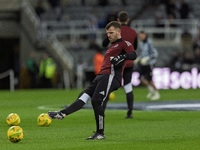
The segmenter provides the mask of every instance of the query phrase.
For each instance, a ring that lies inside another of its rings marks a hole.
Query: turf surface
[[[0,148],[2,150],[8,150],[17,149],[24,150],[31,149],[35,150],[40,149],[60,150],[69,149],[110,149],[108,150],[117,149],[124,150],[135,149],[140,150],[147,149],[158,150],[162,149],[175,150],[182,149],[195,150],[200,149],[200,111],[193,111],[134,111],[134,119],[124,119],[126,112],[125,110],[106,110],[105,127],[106,140],[90,141],[85,140],[88,136],[92,135],[95,130],[95,123],[93,109],[83,109],[69,116],[62,121],[52,120],[50,127],[41,127],[37,125],[37,118],[40,114],[48,111],[48,109],[55,110],[60,109],[66,104],[72,103],[76,98],[81,90],[71,90],[67,91],[63,90],[19,90],[12,93],[8,91],[0,91]],[[13,112],[17,113],[21,119],[20,125],[24,131],[24,138],[18,143],[12,143],[7,139],[6,134],[9,127],[5,120],[8,114]],[[161,101],[169,100],[200,99],[199,89],[194,90],[192,89],[188,90],[180,89],[178,90],[161,90]],[[134,88],[135,102],[147,101],[145,98],[147,90],[143,88]],[[112,102],[125,102],[125,95],[123,89],[120,89],[115,92],[115,98]]]

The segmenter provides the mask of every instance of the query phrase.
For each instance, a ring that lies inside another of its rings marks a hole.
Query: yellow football
[[[22,140],[23,138],[24,132],[23,134],[23,129],[21,127],[17,126],[14,126],[10,127],[7,131],[7,137],[11,142],[16,143]]]
[[[110,99],[111,101],[115,99],[115,95],[112,91],[112,93],[110,93],[109,97],[109,101]]]
[[[51,123],[51,119],[47,113],[43,113],[39,115],[37,119],[37,122],[39,126],[49,126]]]
[[[11,126],[16,125],[14,126],[19,125],[20,121],[20,118],[16,113],[12,113],[8,115],[6,119],[7,124]]]

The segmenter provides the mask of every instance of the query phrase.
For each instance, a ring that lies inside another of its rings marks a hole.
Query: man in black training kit
[[[124,84],[124,88],[126,95],[126,97],[128,108],[127,116],[124,118],[133,118],[132,114],[134,99],[133,91],[132,86],[131,80],[132,76],[133,68],[133,61],[129,60],[130,61],[126,61],[125,66],[124,72],[123,74]],[[135,51],[137,48],[137,32],[133,29],[127,26],[127,25],[129,21],[128,13],[124,11],[120,11],[118,15],[118,19],[117,20],[121,25],[121,33],[122,39],[128,41],[132,44],[133,44]],[[106,37],[103,41],[102,45],[103,47],[107,47],[109,43],[109,40],[107,36]],[[105,110],[107,102],[107,99],[104,103],[104,110]]]
[[[104,113],[103,104],[104,102],[112,91],[116,90],[121,86],[121,82],[123,73],[124,65],[123,65],[125,60],[135,60],[137,56],[136,55],[135,51],[131,43],[127,41],[124,41],[121,37],[121,26],[117,21],[113,21],[109,23],[105,27],[108,38],[111,43],[110,47],[107,51],[104,57],[104,61],[103,62],[100,73],[98,74],[89,86],[89,87],[84,90],[78,97],[76,101],[68,107],[60,111],[48,112],[48,114],[52,119],[56,119],[61,120],[68,115],[80,109],[89,101],[91,101],[93,108],[95,116],[96,124],[96,133],[87,139],[88,140],[99,139],[105,139],[104,130]]]

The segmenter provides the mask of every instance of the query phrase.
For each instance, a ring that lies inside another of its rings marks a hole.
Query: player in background
[[[80,94],[75,102],[68,107],[62,110],[50,112],[48,112],[48,114],[51,118],[61,120],[65,117],[74,112],[77,111],[83,107],[87,102],[91,101],[93,108],[95,116],[96,124],[96,133],[87,139],[88,140],[99,139],[105,139],[104,130],[104,113],[103,104],[111,92],[118,89],[121,85],[122,78],[124,66],[124,61],[127,60],[135,60],[137,56],[133,47],[131,43],[127,41],[124,41],[121,37],[121,26],[117,21],[113,21],[109,23],[105,27],[108,38],[111,43],[111,45],[106,52],[103,63],[101,69],[99,73],[88,87],[81,93]]]
[[[94,56],[93,60],[94,68],[94,72],[95,76],[100,72],[102,64],[104,59],[104,55],[102,53],[103,50],[99,48],[98,47],[96,54]]]
[[[158,55],[157,49],[154,46],[151,40],[148,37],[146,32],[142,31],[139,34],[139,38],[141,41],[139,47],[141,51],[138,58],[133,62],[138,63],[139,67],[140,79],[142,84],[143,84],[147,87],[149,92],[146,97],[151,100],[156,100],[160,99],[160,95],[152,79],[152,69],[156,63]]]
[[[128,108],[127,116],[124,118],[133,118],[132,111],[133,110],[134,96],[131,81],[133,69],[133,61],[129,61],[127,60],[125,64],[124,75],[123,73],[124,84],[124,88],[126,95],[126,97]],[[123,11],[122,11],[118,13],[118,17],[117,20],[121,25],[121,35],[123,40],[128,41],[133,45],[135,50],[137,49],[137,32],[133,29],[127,26],[130,20],[127,12]],[[107,47],[109,43],[108,37],[106,37],[103,41],[102,45],[103,47]],[[106,104],[108,103],[104,103],[104,109],[106,108]]]

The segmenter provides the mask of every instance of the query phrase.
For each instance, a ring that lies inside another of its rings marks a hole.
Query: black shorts
[[[131,82],[132,77],[133,67],[126,67],[124,70],[123,78],[124,80],[124,85],[125,85]]]
[[[113,75],[107,74],[101,74],[103,75],[99,74],[101,75],[97,75],[88,88],[86,88],[83,92],[83,93],[87,93],[91,98],[91,101],[99,101],[97,102],[101,103],[107,99],[111,92],[118,89],[121,85],[121,84]]]
[[[140,79],[144,78],[149,81],[152,81],[152,66],[148,65],[144,66],[140,65],[139,70],[140,75]]]

